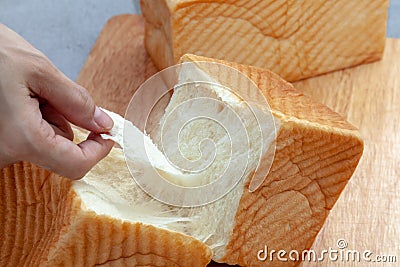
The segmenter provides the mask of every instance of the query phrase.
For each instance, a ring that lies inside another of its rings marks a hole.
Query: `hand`
[[[0,168],[19,161],[29,161],[64,176],[75,179],[80,178],[109,153],[113,145],[112,141],[102,139],[98,133],[108,132],[113,127],[113,120],[96,106],[87,91],[82,87],[70,80],[62,73],[39,51],[32,46],[20,36],[0,23]],[[84,142],[76,144],[72,141],[74,137],[69,122],[86,129],[92,132]]]

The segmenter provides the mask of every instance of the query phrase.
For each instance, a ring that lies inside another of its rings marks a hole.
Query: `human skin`
[[[94,165],[109,153],[113,145],[113,141],[101,139],[99,133],[109,132],[113,125],[111,118],[96,106],[88,92],[82,87],[69,79],[51,63],[49,59],[20,36],[0,23],[0,169],[18,161],[29,161],[66,177],[76,179],[83,177]],[[86,140],[78,144],[72,142],[74,135],[70,123],[88,130],[91,132]]]

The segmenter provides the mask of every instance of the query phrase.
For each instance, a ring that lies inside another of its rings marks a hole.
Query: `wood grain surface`
[[[121,15],[112,18],[107,22],[94,46],[77,78],[77,82],[89,90],[97,105],[113,111],[123,116],[130,100],[137,88],[149,77],[157,72],[144,47],[144,21],[140,15]]]
[[[317,238],[312,248],[318,253],[325,249],[338,249],[337,244],[338,239],[344,239],[348,246],[342,251],[358,250],[362,253],[366,250],[373,252],[369,259],[374,260],[377,255],[395,255],[399,264],[400,256],[400,117],[400,40],[387,39],[385,54],[382,61],[324,75],[295,83],[295,87],[346,117],[348,121],[357,126],[365,138],[365,152],[356,172],[331,212],[326,223]],[[78,78],[78,82],[89,90],[98,105],[108,108],[123,115],[129,100],[141,83],[156,72],[143,46],[143,21],[140,15],[122,15],[113,18],[108,22],[101,33]],[[330,261],[327,256],[323,263],[303,262],[303,266],[354,266],[395,266],[394,263],[380,263],[366,262],[361,259],[361,263],[334,261]],[[211,263],[210,266],[225,266],[219,264]]]

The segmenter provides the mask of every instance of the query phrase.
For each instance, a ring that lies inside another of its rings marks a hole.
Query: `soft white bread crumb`
[[[225,249],[233,229],[236,212],[246,180],[257,166],[259,146],[263,144],[257,134],[257,122],[251,113],[245,111],[242,100],[229,91],[225,91],[217,86],[192,84],[185,87],[176,87],[171,100],[160,123],[159,134],[156,138],[156,144],[168,151],[169,159],[178,166],[183,166],[182,153],[186,158],[199,159],[199,145],[206,137],[214,143],[215,147],[207,147],[201,151],[205,157],[204,162],[208,162],[207,156],[214,155],[212,163],[203,170],[200,175],[188,175],[180,173],[168,161],[149,137],[143,133],[128,121],[116,114],[106,111],[114,119],[114,127],[109,135],[103,135],[104,138],[111,138],[123,147],[127,161],[136,161],[138,168],[131,174],[140,176],[152,165],[168,174],[164,178],[181,185],[203,185],[214,181],[221,176],[230,163],[231,174],[243,173],[243,177],[238,182],[227,194],[215,202],[201,207],[185,208],[169,206],[151,198],[135,183],[123,161],[122,151],[115,147],[111,154],[88,173],[82,182],[74,185],[79,193],[87,208],[102,214],[109,214],[114,217],[132,221],[138,221],[151,224],[171,230],[184,233],[204,242],[213,249],[215,259],[221,258],[225,253]],[[206,109],[209,114],[216,114],[222,125],[227,125],[233,129],[229,134],[217,123],[211,120],[199,119],[192,122],[182,129],[178,147],[175,142],[168,142],[176,137],[171,135],[176,133],[175,129],[182,126],[190,117]],[[208,74],[193,65],[182,69],[180,75],[178,84],[182,84],[198,78],[205,79],[215,82]],[[231,139],[240,134],[244,129],[248,142],[247,146],[231,147]],[[178,107],[187,100],[198,99],[200,97],[208,98],[204,101],[195,101],[193,105],[183,106],[184,110],[174,113],[174,109]],[[129,143],[124,138],[123,125],[125,125],[125,133],[130,132]],[[264,125],[271,132],[275,131],[274,124]],[[241,161],[248,161],[245,168],[242,168]],[[264,146],[268,147],[273,140],[267,140]],[[144,147],[142,143],[146,143],[146,149],[140,151],[139,147]],[[236,122],[238,113],[242,121]],[[172,120],[168,121],[169,114],[173,114]],[[157,175],[149,171],[147,175]],[[205,197],[188,195],[187,197]],[[148,162],[147,157],[152,158]]]

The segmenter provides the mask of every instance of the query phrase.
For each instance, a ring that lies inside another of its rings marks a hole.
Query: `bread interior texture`
[[[252,177],[259,163],[260,153],[265,153],[275,141],[275,134],[280,122],[276,120],[261,124],[253,114],[263,112],[264,106],[253,105],[252,110],[240,96],[231,91],[224,89],[213,76],[196,64],[187,64],[180,69],[178,83],[163,116],[153,137],[154,146],[151,150],[159,150],[164,152],[166,157],[182,174],[161,171],[165,180],[169,183],[182,187],[200,187],[217,181],[222,177],[230,177],[239,173],[241,177],[227,193],[215,201],[194,207],[186,207],[170,205],[156,199],[149,195],[136,183],[131,174],[140,176],[147,170],[143,164],[157,165],[144,160],[136,170],[128,169],[122,148],[114,147],[109,155],[99,163],[82,180],[74,182],[73,187],[81,199],[85,209],[126,221],[143,223],[189,235],[203,242],[212,248],[216,260],[222,258],[234,227],[235,217],[244,188],[245,182]],[[184,198],[203,198],[203,195],[193,195],[189,193],[178,197]],[[75,133],[78,139],[84,139],[84,133],[76,129]],[[121,127],[121,122],[114,121],[117,127]],[[195,83],[200,79],[203,83]],[[205,112],[206,116],[199,116]],[[222,183],[216,186],[226,185]]]

